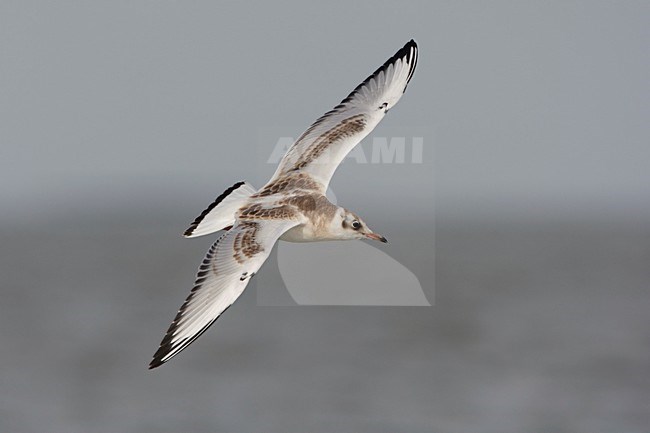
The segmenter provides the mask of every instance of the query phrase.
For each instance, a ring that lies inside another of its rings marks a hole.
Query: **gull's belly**
[[[315,241],[328,240],[324,237],[315,228],[312,224],[306,223],[294,227],[285,232],[279,239],[282,240],[292,242],[311,242]]]

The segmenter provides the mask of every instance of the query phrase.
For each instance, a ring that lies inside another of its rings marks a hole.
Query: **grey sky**
[[[0,8],[0,197],[5,221],[118,207],[161,206],[174,210],[212,197],[237,180],[248,179],[257,185],[266,180],[275,167],[246,165],[246,155],[272,143],[260,143],[260,132],[272,128],[295,137],[324,111],[328,110],[406,41],[414,37],[420,46],[419,68],[406,95],[375,132],[380,135],[430,128],[426,151],[434,149],[437,210],[444,213],[535,212],[544,209],[630,213],[649,210],[650,62],[648,54],[650,6],[647,2],[487,2],[329,3],[318,6],[297,4],[245,6],[218,2],[118,2],[4,2]],[[343,167],[334,179],[333,188],[356,184],[347,201],[375,187],[371,178],[359,183],[353,165]]]

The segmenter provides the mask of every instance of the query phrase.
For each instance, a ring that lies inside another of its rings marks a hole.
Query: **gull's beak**
[[[382,236],[375,233],[366,233],[365,236],[370,239],[380,241],[384,243],[386,243],[388,242],[386,238]]]

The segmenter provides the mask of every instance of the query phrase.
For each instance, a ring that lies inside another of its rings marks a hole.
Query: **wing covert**
[[[327,188],[331,177],[342,160],[358,143],[374,129],[388,111],[399,101],[413,75],[417,62],[417,45],[412,39],[393,56],[358,86],[338,105],[318,119],[303,133],[289,149],[281,161],[270,183],[293,171],[302,171],[308,173]]]

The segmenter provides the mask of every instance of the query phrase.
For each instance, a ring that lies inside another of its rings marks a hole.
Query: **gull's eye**
[[[361,228],[361,224],[358,220],[354,220],[351,225],[354,230],[357,230]]]

